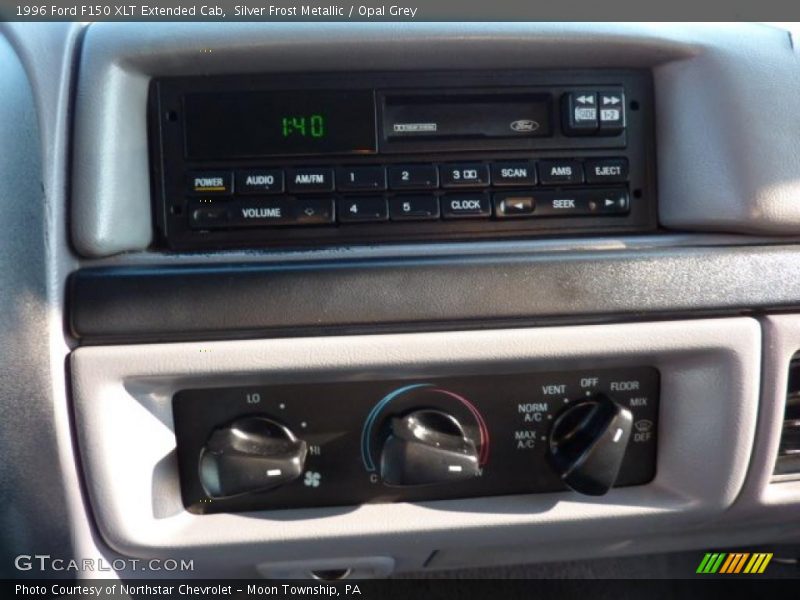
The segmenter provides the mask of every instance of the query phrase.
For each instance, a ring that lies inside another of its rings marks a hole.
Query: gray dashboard
[[[0,136],[14,148],[0,155],[3,252],[0,257],[3,351],[0,364],[0,450],[19,459],[0,464],[0,496],[6,505],[3,574],[12,557],[34,546],[56,555],[194,558],[205,575],[305,576],[311,570],[346,567],[359,576],[799,540],[800,480],[771,478],[782,427],[789,362],[800,346],[799,248],[800,122],[787,117],[800,87],[800,65],[790,32],[765,25],[533,24],[168,24],[99,23],[89,24],[0,24],[1,87]],[[147,130],[148,85],[153,77],[228,73],[394,71],[465,69],[635,68],[651,72],[654,84],[659,232],[646,234],[493,241],[344,246],[323,248],[172,253],[155,246]],[[642,364],[658,367],[662,376],[657,474],[653,481],[591,500],[566,492],[364,506],[197,516],[185,511],[179,489],[171,395],[186,387],[468,374],[584,366],[624,367]],[[243,266],[248,282],[230,312],[232,272]],[[182,312],[190,291],[202,300],[196,312]]]

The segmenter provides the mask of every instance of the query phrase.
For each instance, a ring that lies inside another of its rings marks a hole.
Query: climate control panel
[[[173,405],[183,501],[190,512],[203,513],[445,499],[571,490],[588,495],[602,495],[612,487],[646,484],[655,476],[660,373],[652,367],[628,368],[483,375],[396,381],[380,380],[195,389],[182,390],[174,395]]]

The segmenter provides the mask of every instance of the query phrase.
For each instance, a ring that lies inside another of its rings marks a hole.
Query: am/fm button
[[[334,187],[334,183],[333,168],[302,168],[290,169],[286,171],[287,189],[291,192],[324,192],[333,191]]]

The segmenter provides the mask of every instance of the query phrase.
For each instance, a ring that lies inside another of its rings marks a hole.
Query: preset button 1
[[[337,169],[336,175],[337,183],[337,189],[345,191],[380,191],[385,190],[387,185],[386,176],[386,169],[382,166],[364,166],[362,167],[344,167]]]

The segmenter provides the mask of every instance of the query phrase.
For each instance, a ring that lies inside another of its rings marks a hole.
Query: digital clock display
[[[284,137],[299,136],[316,138],[320,139],[325,137],[325,117],[321,114],[314,114],[310,115],[296,115],[283,117],[282,122],[282,132]]]
[[[187,94],[184,98],[185,150],[188,159],[219,159],[250,158],[283,155],[364,154],[376,152],[376,128],[374,95],[372,91],[260,91],[256,92]]]

